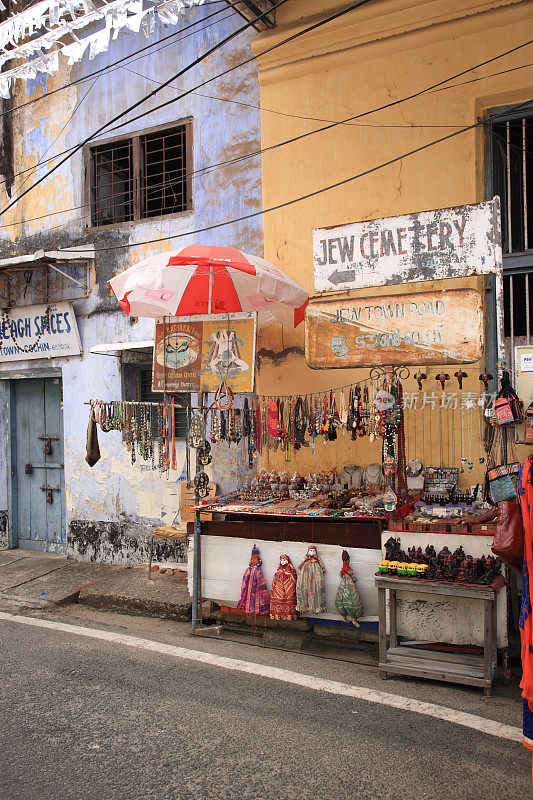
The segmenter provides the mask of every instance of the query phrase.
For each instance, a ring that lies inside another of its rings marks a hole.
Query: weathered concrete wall
[[[115,274],[150,254],[195,243],[231,245],[262,256],[262,227],[259,220],[232,224],[197,236],[188,232],[240,216],[261,206],[260,163],[258,158],[206,172],[202,170],[260,146],[259,91],[254,62],[167,107],[120,129],[124,135],[189,118],[193,120],[193,183],[193,210],[173,217],[91,229],[84,197],[84,160],[80,151],[3,217],[0,232],[0,257],[90,243],[97,249],[90,298],[74,303],[83,349],[82,358],[38,360],[0,366],[1,375],[53,366],[61,369],[63,381],[65,453],[66,514],[69,553],[79,559],[130,562],[146,559],[146,532],[155,525],[172,522],[179,511],[180,483],[184,476],[185,454],[183,444],[178,447],[178,469],[163,475],[142,462],[132,465],[119,433],[100,434],[101,461],[91,470],[84,459],[88,408],[84,403],[91,398],[121,399],[121,366],[116,358],[88,354],[91,346],[97,343],[149,339],[153,334],[153,321],[141,320],[134,324],[119,310],[106,282]],[[125,67],[101,75],[95,83],[83,82],[14,113],[15,174],[35,165],[41,160],[75,145],[122,109],[149,92],[243,23],[241,18],[230,12],[220,15],[220,24],[189,30],[186,38],[173,42]],[[15,105],[19,105],[134,52],[148,43],[142,35],[122,34],[104,55],[61,70],[54,77],[17,86]],[[146,111],[177,93],[250,57],[253,33],[245,33],[141,108]],[[0,510],[7,507],[6,453],[4,445],[0,446]],[[15,192],[20,192],[50,165],[15,177]],[[200,20],[213,10],[210,6],[191,11],[191,18]],[[5,404],[0,402],[0,434],[5,444]],[[146,246],[143,241],[167,236],[164,242]],[[148,41],[158,42],[160,34],[155,30]],[[1,191],[0,205],[6,205],[6,193]],[[174,29],[166,28],[161,37]]]
[[[258,59],[262,112],[262,148],[266,148],[339,120],[354,118],[349,122],[263,153],[263,208],[274,207],[368,170],[478,120],[488,109],[533,98],[533,71],[525,48],[449,82],[435,91],[421,91],[532,38],[533,22],[530,3],[519,0],[438,0],[434,2],[386,0],[357,9]],[[313,229],[433,209],[485,201],[484,129],[477,128],[362,177],[264,216],[265,255],[313,294]],[[264,331],[258,345],[259,367],[258,394],[280,394],[324,390],[368,377],[368,370],[310,370],[304,359],[304,325],[293,331],[277,327]],[[343,438],[318,450],[319,459],[307,448],[294,457],[290,469],[303,473],[348,462],[364,465],[381,458],[377,444]],[[295,0],[277,10],[276,29],[257,38],[254,48],[257,53],[338,9],[338,3]],[[429,406],[413,416],[412,429],[418,431],[418,458],[448,462],[447,440],[461,435],[461,412],[455,414],[441,447],[439,411]],[[479,421],[475,418],[470,432],[475,471],[461,475],[461,483],[474,482],[482,476]],[[483,362],[468,365],[463,391],[479,394]],[[435,379],[442,367],[423,368],[428,377],[424,387],[430,393],[441,389]],[[372,110],[419,92],[419,96],[382,111]],[[443,369],[452,377],[446,391],[459,391],[450,364]],[[404,391],[415,392],[418,387],[412,376],[404,382]],[[280,467],[281,459],[271,455],[271,466]]]

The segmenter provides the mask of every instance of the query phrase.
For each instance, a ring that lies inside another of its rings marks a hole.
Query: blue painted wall
[[[5,256],[90,243],[97,247],[90,298],[74,303],[84,354],[80,357],[0,364],[0,378],[56,366],[62,370],[64,407],[66,518],[71,554],[78,558],[129,561],[144,560],[146,553],[145,532],[156,523],[171,521],[179,510],[180,480],[184,464],[184,447],[178,449],[178,470],[164,477],[143,463],[132,465],[119,433],[100,435],[102,459],[91,471],[85,461],[85,436],[89,408],[83,403],[91,398],[121,399],[121,366],[116,358],[88,354],[89,348],[97,343],[149,339],[153,333],[153,321],[143,319],[132,325],[109,294],[106,281],[113,275],[159,249],[177,249],[191,243],[231,245],[262,256],[263,243],[260,217],[244,223],[234,223],[197,236],[188,232],[257,210],[261,203],[260,158],[256,158],[196,175],[193,181],[193,210],[178,217],[91,229],[86,209],[66,210],[85,203],[85,160],[81,151],[17,205],[14,216],[3,218],[0,230],[0,256]],[[91,84],[83,82],[21,110],[14,117],[15,172],[80,142],[108,119],[165,80],[244,22],[227,8],[215,26],[205,20],[184,37],[126,66],[101,75],[84,98]],[[193,160],[195,172],[260,147],[259,91],[255,61],[187,97],[121,129],[124,135],[189,118],[193,119]],[[180,28],[176,26],[155,31],[147,41],[142,34],[121,33],[106,53],[65,69],[47,81],[39,80],[16,87],[15,105],[115,61]],[[188,88],[252,56],[253,30],[248,30],[179,80],[179,89]],[[2,410],[0,420],[0,509],[7,509],[7,414]],[[170,87],[141,107],[146,111],[177,93]],[[204,20],[215,8],[212,4],[191,11],[191,19]],[[146,247],[138,243],[163,236],[170,238],[167,244]],[[103,248],[111,244],[134,246],[105,252]],[[16,179],[15,190],[20,191],[27,174]],[[0,380],[0,402],[5,396],[5,383]],[[26,223],[8,228],[13,221]],[[43,220],[28,221],[43,214]],[[146,76],[133,75],[128,68]]]

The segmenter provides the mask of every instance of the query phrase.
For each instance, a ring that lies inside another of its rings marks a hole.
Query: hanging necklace
[[[171,437],[172,435],[171,444],[171,468],[176,471],[177,468],[176,450],[175,427],[175,407],[174,398],[172,398],[171,403]]]

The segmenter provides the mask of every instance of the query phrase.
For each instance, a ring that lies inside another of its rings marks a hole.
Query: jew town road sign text
[[[376,296],[345,300],[318,301],[308,306],[306,313],[305,347],[307,364],[314,369],[370,366],[468,363],[477,361],[484,351],[482,295],[474,289],[460,289],[384,296]]]

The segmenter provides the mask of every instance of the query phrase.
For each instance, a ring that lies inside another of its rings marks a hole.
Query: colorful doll
[[[296,591],[297,573],[288,555],[281,554],[279,565],[274,575],[271,588],[270,605],[270,615],[271,619],[290,620],[297,619],[296,604]]]
[[[347,551],[343,549],[342,556],[343,565],[340,574],[341,578],[340,583],[336,597],[335,604],[338,611],[343,617],[345,621],[350,621],[359,628],[358,619],[364,614],[364,610],[356,585],[356,578],[350,566],[350,557]]]
[[[246,614],[251,616],[258,615],[268,615],[270,602],[267,587],[263,572],[261,568],[262,562],[259,556],[259,549],[254,545],[252,549],[252,553],[248,568],[244,572],[241,589],[241,597],[237,607],[244,610]]]
[[[316,547],[312,545],[308,549],[306,556],[298,568],[298,575],[296,588],[297,600],[297,610],[302,613],[323,613],[326,609],[325,587],[324,580],[325,568],[317,553]]]

